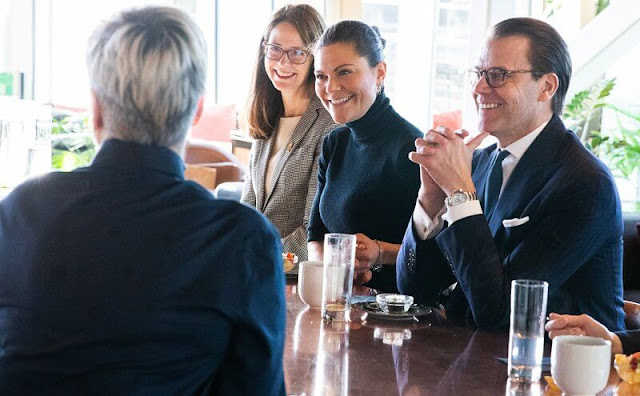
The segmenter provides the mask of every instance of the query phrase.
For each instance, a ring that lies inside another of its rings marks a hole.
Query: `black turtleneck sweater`
[[[400,116],[389,103],[389,99],[382,92],[363,117],[334,130],[325,138],[321,155],[319,159],[317,192],[310,216],[308,235],[309,241],[324,241],[324,233],[362,233],[370,238],[400,245],[414,208],[420,183],[419,167],[408,159],[408,153],[415,150],[414,141],[423,134],[414,126]],[[396,291],[395,266],[385,265],[381,271],[376,273],[367,285],[382,291]]]

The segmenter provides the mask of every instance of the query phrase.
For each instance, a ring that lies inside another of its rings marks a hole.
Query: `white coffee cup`
[[[611,342],[597,337],[563,335],[554,338],[551,353],[551,371],[554,382],[568,395],[594,395],[603,389],[607,385],[611,364]]]
[[[322,293],[323,271],[323,262],[317,261],[304,261],[299,264],[298,281],[298,293],[301,299],[305,304],[314,309],[321,309],[322,305]]]

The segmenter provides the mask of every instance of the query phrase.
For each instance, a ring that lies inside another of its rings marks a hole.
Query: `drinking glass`
[[[51,170],[52,153],[51,144],[52,120],[52,109],[50,105],[41,105],[36,111],[35,122],[29,143],[27,167],[27,175],[32,176],[46,173]]]
[[[517,380],[507,379],[506,383],[505,396],[545,396],[545,391],[544,387],[539,381],[531,383],[523,382]]]
[[[325,320],[334,321],[349,321],[349,312],[352,289],[352,283],[355,261],[355,257],[356,239],[355,235],[330,233],[325,235],[324,246],[322,301],[322,315]]]
[[[541,376],[544,339],[544,327],[548,294],[548,283],[544,281],[530,280],[513,280],[511,284],[511,299],[510,332],[508,363],[508,372],[511,379],[524,382],[534,382],[539,380]]]

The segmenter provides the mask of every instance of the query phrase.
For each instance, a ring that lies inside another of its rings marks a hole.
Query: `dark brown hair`
[[[563,113],[564,101],[570,81],[572,72],[572,64],[566,43],[555,29],[545,22],[531,18],[511,18],[495,24],[488,39],[498,39],[513,36],[521,36],[529,39],[528,59],[532,69],[542,73],[532,73],[533,79],[538,79],[547,73],[555,73],[558,77],[559,85],[551,104],[554,114],[559,115]]]
[[[384,60],[384,49],[387,42],[381,36],[378,28],[374,26],[370,26],[364,22],[352,20],[344,20],[329,27],[321,36],[316,46],[316,50],[333,44],[340,43],[352,44],[356,52],[362,57],[366,57],[370,67],[374,67],[379,63]]]
[[[278,24],[286,22],[294,26],[300,35],[307,50],[311,52],[316,42],[323,33],[325,25],[321,15],[310,5],[302,4],[294,5],[288,4],[275,12],[260,41],[254,73],[248,100],[246,113],[243,121],[251,137],[258,139],[266,139],[271,136],[276,129],[280,118],[284,113],[284,107],[281,94],[273,85],[268,76],[264,67],[264,45],[267,41],[271,32]],[[307,61],[309,71],[306,83],[310,98],[314,93],[313,58],[311,54]]]

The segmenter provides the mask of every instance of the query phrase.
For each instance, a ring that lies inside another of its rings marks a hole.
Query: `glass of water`
[[[355,235],[330,233],[325,235],[323,257],[322,309],[322,315],[325,320],[332,321],[349,321],[349,312],[355,261],[355,255],[356,239]]]
[[[508,368],[509,377],[513,380],[524,382],[534,382],[539,380],[541,376],[544,340],[544,326],[546,314],[548,291],[548,283],[544,281],[530,280],[513,280],[511,284],[510,338],[509,343]]]

